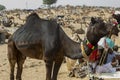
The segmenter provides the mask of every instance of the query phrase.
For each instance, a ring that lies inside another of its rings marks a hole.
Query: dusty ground
[[[24,66],[23,75],[22,73],[23,80],[45,80],[45,69],[44,62],[42,60],[38,60],[27,58],[26,62],[25,62]],[[0,80],[9,80],[9,64],[7,58],[7,44],[3,44],[5,45],[0,45]],[[88,77],[82,79],[78,78],[74,78],[74,77],[72,78],[68,77],[68,73],[66,65],[66,63],[63,63],[60,69],[58,76],[58,80],[89,80]],[[112,79],[104,79],[107,80],[114,80]],[[116,80],[120,80],[120,79],[113,79]]]
[[[26,62],[25,60],[24,68],[22,76],[23,80],[45,80],[45,69],[44,62],[42,60],[38,60],[29,58],[27,58]],[[9,80],[9,72],[10,74],[9,70],[10,66],[9,68],[9,63],[7,59],[7,44],[3,44],[5,45],[0,45],[0,80]],[[89,80],[88,77],[84,78],[85,79],[75,78],[74,77],[72,78],[68,77],[68,73],[66,65],[66,63],[63,63],[60,69],[58,76],[58,80]],[[65,29],[64,29],[66,33],[70,36],[71,32],[71,30],[67,28]],[[120,41],[118,41],[120,37],[118,38],[117,36],[116,40],[116,44],[120,44]],[[104,79],[107,80],[120,80],[120,79]],[[74,25],[78,28],[79,28],[80,25]],[[85,35],[81,35],[82,37]]]

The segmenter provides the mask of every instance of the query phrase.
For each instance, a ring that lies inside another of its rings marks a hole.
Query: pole
[[[25,6],[26,4],[26,9],[28,9],[28,4],[27,0],[26,1]]]

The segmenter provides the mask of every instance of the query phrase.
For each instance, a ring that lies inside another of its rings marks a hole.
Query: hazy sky
[[[107,6],[116,7],[120,7],[120,0],[57,0],[56,6],[57,5],[64,5],[68,4],[73,5],[85,5],[83,4],[88,5],[91,6],[89,5],[96,6]],[[14,9],[18,8],[22,9],[27,8],[31,9],[35,9],[41,6],[42,4],[42,0],[0,0],[0,4],[4,5],[4,7],[5,5],[7,9]]]

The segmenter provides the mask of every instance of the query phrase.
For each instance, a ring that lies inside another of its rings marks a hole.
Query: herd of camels
[[[63,30],[67,31],[68,30],[70,31],[66,34],[71,34],[68,36],[72,38],[77,36],[74,36],[74,34],[76,34],[77,32],[77,34],[82,36],[82,40],[83,38],[84,37],[86,33],[85,29],[89,26],[89,24],[91,21],[91,17],[100,17],[106,22],[110,22],[114,19],[111,16],[113,11],[115,10],[119,10],[119,8],[117,9],[118,8],[102,7],[94,7],[82,6],[78,6],[74,7],[69,5],[66,6],[59,6],[56,8],[44,9],[40,8],[35,10],[18,10],[20,9],[6,11],[2,11],[1,15],[0,16],[1,21],[0,22],[0,26],[3,26],[7,28],[12,28],[10,27],[15,28],[13,27],[21,28],[19,27],[24,26],[25,23],[27,23],[26,17],[32,13],[34,12],[37,13],[40,18],[49,20],[53,20],[53,19],[57,20],[57,23],[59,23]],[[57,80],[57,75],[56,72],[53,72],[53,74],[56,74],[56,75],[52,77],[52,79],[51,78],[51,74],[46,74],[46,80],[53,80]],[[10,40],[9,42],[9,46],[14,47],[15,44],[17,48],[19,48],[19,44],[15,43]],[[17,78],[15,79],[20,80],[21,80],[21,74],[17,73]],[[14,78],[12,71],[10,75],[11,78],[9,79],[14,80],[13,76]],[[69,70],[74,66],[70,66],[72,65],[68,66],[68,70]],[[77,38],[73,38],[75,39],[73,40],[77,42],[78,39]],[[11,36],[13,32],[10,32]],[[47,68],[45,69],[48,70],[49,73],[49,69]],[[13,46],[10,45],[12,44]],[[15,41],[16,39],[17,39],[16,37]],[[19,70],[18,72],[20,72]],[[18,31],[19,33],[19,30]]]
[[[24,9],[24,10],[17,9],[13,10],[6,10],[0,11],[0,24],[1,26],[10,27],[17,27],[17,28],[21,26],[25,23],[26,19],[26,18],[31,12],[35,12],[39,14],[38,15],[42,18],[47,19],[57,19],[57,20],[62,27],[63,25],[63,28],[69,28],[70,30],[70,35],[72,32],[72,37],[74,33],[80,34],[84,34],[85,33],[84,28],[87,27],[89,22],[90,22],[90,18],[93,16],[94,17],[100,17],[102,18],[107,22],[111,21],[113,18],[112,19],[111,15],[114,10],[119,10],[119,8],[103,7],[98,7],[82,6],[77,6],[73,7],[75,6],[65,5],[67,6],[62,6],[54,7],[49,9],[45,9],[39,8],[35,10],[30,9],[28,10]],[[74,25],[79,25],[80,27],[79,29],[74,27],[76,26]],[[12,31],[11,33],[13,33]]]

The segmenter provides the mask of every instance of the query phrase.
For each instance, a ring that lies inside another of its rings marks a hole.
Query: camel
[[[17,62],[17,67],[16,80],[22,80],[21,76],[23,69],[23,65],[26,58],[27,57],[36,58],[34,59],[44,60],[46,69],[46,80],[57,80],[57,77],[60,67],[65,56],[68,57],[72,59],[79,59],[84,57],[81,52],[82,52],[81,48],[80,47],[81,43],[77,42],[74,41],[69,38],[57,22],[56,20],[48,20],[42,19],[35,13],[33,13],[29,15],[26,20],[26,23],[16,31],[14,33],[9,39],[8,42],[8,58],[10,65],[10,80],[14,80],[14,71],[15,65]],[[101,20],[99,19],[92,18],[90,26],[88,27],[87,36],[86,36],[87,38],[93,46],[97,46],[96,45],[100,38],[108,34],[110,32],[109,28],[110,30],[112,27],[112,25],[108,25]],[[92,49],[90,48],[84,43],[84,47],[85,49],[86,55],[90,55]],[[112,31],[116,33],[116,35],[119,34],[115,32],[119,32],[114,30]]]
[[[73,60],[69,58],[66,58],[67,67],[68,71],[72,71],[73,67],[74,68],[77,61],[78,60]],[[119,26],[115,25],[114,27],[108,29],[111,31],[105,36],[111,36],[111,38],[114,34],[114,36],[118,36],[119,30]],[[106,23],[109,25],[113,24],[109,22],[110,23]],[[86,35],[87,37],[88,33],[88,31]],[[95,22],[96,24],[96,21],[92,21]],[[100,18],[102,17],[97,17]],[[96,38],[97,40],[97,35]],[[90,35],[89,37],[91,37]],[[114,32],[115,31],[117,32]]]
[[[4,30],[4,27],[1,27],[0,32],[0,44],[3,43],[5,43],[5,39],[7,39],[12,35],[9,33],[8,32],[5,28]]]
[[[8,16],[3,16],[2,23],[5,27],[10,27],[13,23],[13,18],[8,18]]]

